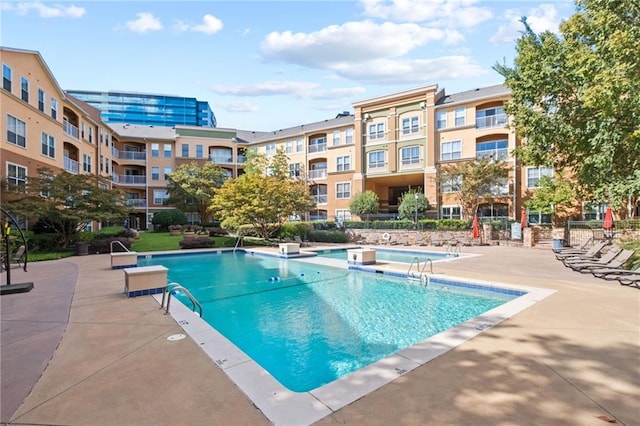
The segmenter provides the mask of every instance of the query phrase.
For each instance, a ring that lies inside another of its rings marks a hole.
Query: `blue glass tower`
[[[163,126],[187,125],[205,127],[217,127],[216,118],[208,102],[186,97],[130,92],[122,92],[110,91],[106,92],[75,90],[67,90],[69,94],[100,110],[102,120],[108,123],[122,123]]]

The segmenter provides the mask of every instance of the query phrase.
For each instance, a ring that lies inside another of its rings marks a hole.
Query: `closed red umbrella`
[[[613,229],[614,225],[612,211],[610,207],[607,207],[605,213],[603,224],[603,229],[608,230],[609,230]]]
[[[479,238],[480,236],[479,224],[477,215],[474,215],[472,229],[472,237],[475,238]]]
[[[526,210],[523,209],[521,213],[521,228],[523,229],[528,226],[527,225],[528,223]]]

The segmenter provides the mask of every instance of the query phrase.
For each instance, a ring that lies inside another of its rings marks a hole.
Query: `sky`
[[[491,68],[497,63],[512,65],[516,55],[515,42],[523,29],[520,19],[524,15],[535,32],[558,31],[559,23],[576,12],[573,0],[559,0],[542,3],[535,1],[422,0],[222,1],[21,1],[1,0],[0,5],[0,45],[7,47],[39,51],[63,90],[113,90],[185,96],[208,102],[217,118],[218,127],[260,131],[271,131],[332,118],[344,111],[353,112],[352,103],[437,83],[449,94],[502,83],[504,79]]]

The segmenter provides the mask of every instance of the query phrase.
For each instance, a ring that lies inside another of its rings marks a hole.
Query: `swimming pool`
[[[295,392],[303,392],[315,389],[505,303],[526,293],[499,289],[485,289],[452,281],[432,279],[430,286],[421,286],[398,278],[263,256],[250,255],[240,251],[236,253],[217,253],[141,257],[138,266],[161,264],[169,268],[169,279],[186,287],[203,306],[203,318],[235,345],[252,358],[287,388]]]
[[[426,258],[433,261],[456,257],[440,252],[413,251],[405,250],[395,250],[393,249],[387,250],[376,247],[375,249],[376,255],[376,260],[397,262],[406,263],[411,263],[417,257],[420,262],[424,262]],[[317,256],[336,259],[348,260],[348,249],[328,249],[324,250],[315,250]]]

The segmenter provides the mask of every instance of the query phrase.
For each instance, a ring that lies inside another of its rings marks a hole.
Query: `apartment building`
[[[193,97],[120,91],[103,91],[67,90],[68,93],[100,110],[102,120],[107,123],[122,123],[171,127],[177,125],[185,125],[205,127],[217,127],[216,118],[208,102],[200,101]]]
[[[112,130],[99,119],[99,111],[67,94],[59,85],[39,52],[18,49],[0,48],[3,82],[1,92],[2,117],[0,129],[3,136],[0,142],[0,166],[4,177],[14,184],[24,183],[29,176],[35,176],[39,168],[47,168],[55,172],[67,171],[71,173],[97,174],[106,178],[111,176],[111,152]],[[12,196],[3,191],[0,200]]]
[[[411,188],[421,188],[432,207],[426,216],[434,218],[459,218],[467,216],[448,184],[439,182],[440,169],[449,164],[483,158],[506,161],[510,169],[508,178],[495,187],[496,192],[491,200],[482,200],[478,212],[481,217],[507,217],[519,220],[524,200],[532,194],[543,176],[553,174],[551,169],[521,166],[511,154],[521,141],[510,128],[504,105],[509,98],[509,89],[499,85],[450,94],[435,84],[355,102],[353,114],[344,111],[334,118],[270,132],[182,125],[166,126],[129,123],[104,123],[97,109],[62,90],[39,52],[2,48],[0,52],[3,71],[2,110],[2,139],[0,143],[2,174],[15,182],[23,181],[41,166],[78,173],[95,173],[110,179],[111,187],[124,190],[127,205],[132,208],[130,224],[140,229],[149,229],[154,212],[170,208],[163,203],[167,198],[167,176],[182,164],[213,162],[222,167],[231,179],[243,174],[247,150],[255,149],[269,156],[282,148],[289,158],[290,178],[305,180],[317,207],[300,220],[351,220],[349,205],[355,194],[367,190],[375,191],[380,200],[380,211],[390,217],[396,217],[402,195]],[[550,218],[535,212],[528,212],[530,223],[550,222]],[[189,213],[191,222],[200,221],[195,214]]]

